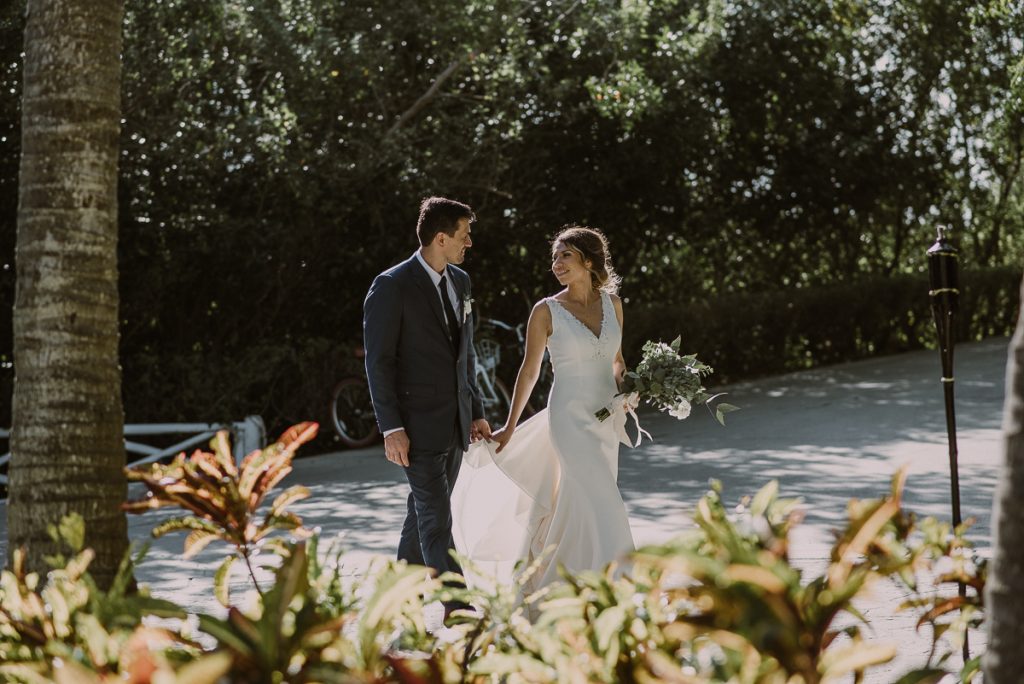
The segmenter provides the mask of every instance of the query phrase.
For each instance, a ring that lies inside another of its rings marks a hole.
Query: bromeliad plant
[[[412,682],[418,680],[417,672],[429,662],[408,662],[388,654],[390,637],[396,629],[422,629],[422,594],[435,590],[428,569],[391,561],[374,575],[374,585],[364,600],[356,597],[357,586],[344,587],[338,555],[326,564],[317,559],[318,536],[314,534],[308,539],[289,543],[287,554],[275,571],[275,581],[255,607],[246,610],[231,605],[226,618],[199,615],[199,630],[215,638],[221,652],[231,656],[230,681],[236,684],[261,684],[265,682],[311,682],[355,684],[388,681],[383,675],[390,671],[409,673]]]
[[[824,572],[809,579],[788,558],[789,534],[802,517],[795,501],[780,500],[774,482],[733,510],[725,507],[718,484],[697,503],[693,529],[669,544],[643,548],[632,556],[623,571],[563,573],[563,581],[521,601],[529,570],[514,585],[486,589],[456,588],[450,575],[432,579],[428,569],[388,560],[352,583],[342,579],[340,554],[318,554],[316,533],[298,540],[268,539],[266,529],[303,530],[300,519],[284,509],[304,491],[290,488],[261,519],[256,511],[273,482],[281,482],[296,446],[316,429],[308,424],[298,426],[233,470],[226,438],[220,434],[211,453],[150,470],[152,508],[174,504],[191,512],[179,528],[203,532],[188,548],[217,539],[229,542],[234,557],[269,546],[277,556],[272,584],[248,607],[228,602],[226,617],[199,614],[197,630],[217,643],[207,651],[189,637],[142,623],[145,615],[182,618],[184,611],[171,603],[129,593],[127,569],[110,592],[98,592],[86,573],[91,554],[82,548],[81,521],[67,520],[52,530],[72,548],[71,558],[56,557],[45,581],[24,571],[18,552],[0,580],[0,680],[19,682],[276,682],[395,682],[423,684],[495,681],[685,682],[714,681],[760,684],[861,681],[866,672],[893,657],[894,647],[866,640],[855,602],[867,585],[881,579],[903,583],[911,595],[903,607],[920,613],[920,626],[931,626],[936,641],[979,625],[986,564],[974,558],[961,529],[930,520],[919,523],[901,507],[904,472],[895,476],[889,496],[874,501],[852,501]],[[483,614],[442,635],[428,633],[425,625],[423,599],[462,600],[483,608]],[[900,682],[936,682],[948,673],[948,654],[935,647],[923,669],[907,674]],[[945,588],[958,580],[975,592],[961,597],[923,587]],[[967,682],[977,673],[977,658],[957,674]]]
[[[867,641],[863,627],[869,625],[854,603],[875,581],[895,580],[917,593],[919,576],[931,574],[958,544],[941,541],[939,531],[920,537],[914,516],[901,507],[906,471],[901,469],[894,478],[890,494],[877,500],[852,500],[847,507],[847,526],[837,535],[825,573],[807,580],[789,561],[789,532],[801,517],[795,501],[778,500],[775,482],[764,488],[738,516],[727,513],[717,487],[699,502],[695,520],[699,529],[675,543],[642,549],[634,559],[639,565],[653,567],[660,576],[657,591],[665,596],[676,617],[663,631],[679,641],[677,677],[697,673],[717,680],[831,682],[861,680],[868,669],[890,661],[896,654],[895,644]],[[921,623],[962,605],[935,594],[906,606],[926,610]],[[947,673],[929,663],[926,669],[906,675],[913,681],[936,681]],[[938,642],[942,631],[935,631],[932,638]]]
[[[715,663],[712,676],[747,674],[741,681],[798,677],[800,681],[810,684],[851,676],[861,678],[867,668],[889,661],[895,654],[895,646],[867,643],[858,624],[840,627],[843,616],[860,617],[852,602],[869,581],[892,574],[912,565],[913,557],[906,545],[911,524],[899,505],[904,475],[899,474],[888,497],[875,501],[851,502],[849,522],[832,549],[827,572],[807,582],[789,560],[789,533],[802,517],[793,500],[778,500],[775,482],[761,490],[739,517],[730,516],[723,504],[718,485],[699,502],[695,518],[698,530],[673,544],[642,549],[638,558],[661,570],[661,589],[678,616],[667,630],[683,644],[678,675],[701,670],[700,663]],[[700,650],[718,650],[716,658],[700,658]],[[835,642],[844,633],[849,643]]]
[[[60,555],[48,559],[53,569],[43,578],[24,569],[24,550],[13,551],[11,568],[0,573],[0,681],[38,683],[148,682],[157,680],[171,684],[212,684],[228,671],[229,662],[219,655],[203,655],[197,645],[166,629],[143,624],[143,617],[182,618],[186,615],[177,605],[132,590],[132,568],[144,552],[134,559],[126,555],[109,590],[101,591],[87,572],[94,553],[83,548],[84,520],[74,513],[49,530],[51,538],[71,550],[71,557]],[[169,654],[178,654],[177,661],[189,661],[177,671]]]
[[[150,491],[146,498],[125,505],[133,513],[174,505],[192,513],[160,524],[152,531],[156,537],[181,528],[190,532],[185,545],[186,558],[217,539],[230,543],[233,551],[215,575],[215,593],[228,610],[225,618],[198,614],[198,629],[216,641],[218,654],[228,659],[231,683],[248,684],[289,681],[346,682],[441,682],[435,658],[405,659],[389,652],[394,633],[418,634],[417,646],[432,646],[423,623],[423,597],[438,591],[440,585],[425,568],[392,561],[377,567],[365,581],[344,582],[341,573],[340,553],[327,552],[323,561],[318,553],[319,534],[305,530],[300,517],[285,507],[310,495],[305,487],[291,487],[278,496],[261,519],[258,509],[271,490],[291,471],[291,461],[297,447],[316,436],[316,423],[302,423],[287,430],[276,443],[249,455],[235,468],[227,435],[220,432],[211,444],[213,453],[198,451],[189,458],[180,455],[170,464],[129,471],[130,479],[144,482]],[[258,590],[251,564],[259,550],[270,549],[279,559],[270,584],[253,605],[242,607],[231,602],[226,580],[230,563],[239,558],[245,560]],[[268,537],[275,530],[288,530],[294,538]]]
[[[489,615],[466,634],[466,642],[452,644],[466,676],[502,677],[517,681],[671,682],[805,683],[861,681],[867,671],[893,659],[895,646],[869,640],[864,629],[867,623],[855,603],[873,582],[887,580],[903,584],[915,596],[904,607],[919,611],[921,625],[954,618],[932,633],[935,640],[969,623],[976,627],[980,614],[971,610],[981,598],[949,598],[949,591],[922,595],[918,579],[934,575],[936,585],[962,580],[978,591],[983,583],[979,565],[965,559],[962,530],[952,536],[942,524],[926,521],[920,525],[901,506],[905,472],[895,476],[890,494],[877,500],[850,501],[846,528],[837,534],[825,572],[809,579],[789,559],[789,534],[803,517],[795,500],[781,500],[774,482],[733,512],[725,507],[718,484],[697,504],[696,529],[667,544],[642,548],[631,558],[626,574],[608,570],[564,575],[565,583],[554,587],[540,600],[538,620],[494,625]],[[924,668],[908,674],[902,681],[935,682],[947,674],[946,657],[934,649]],[[967,682],[977,666],[973,661],[958,674]]]
[[[971,682],[980,672],[982,654],[977,654],[971,658],[957,672],[950,664],[955,661],[954,654],[960,652],[969,629],[979,629],[983,621],[983,602],[988,571],[988,562],[979,556],[965,537],[969,521],[952,530],[950,523],[929,518],[922,521],[918,528],[922,536],[915,546],[915,550],[924,560],[929,571],[927,588],[920,587],[915,576],[901,577],[912,595],[902,604],[900,609],[914,611],[919,615],[917,629],[927,626],[932,630],[933,642],[926,665],[914,673],[918,678],[914,682],[937,682],[952,673],[959,682]],[[952,593],[957,586],[962,585],[965,591]],[[940,643],[945,637],[945,649]]]
[[[226,617],[196,615],[198,631],[217,643],[209,652],[187,637],[143,623],[144,615],[181,618],[185,612],[170,603],[128,594],[130,571],[123,572],[111,592],[99,592],[88,578],[89,551],[83,551],[81,525],[68,520],[54,530],[72,549],[71,559],[55,558],[46,582],[24,572],[16,551],[13,568],[0,578],[0,680],[22,682],[265,682],[391,682],[433,684],[494,681],[687,682],[713,681],[758,684],[860,681],[868,670],[892,658],[895,647],[866,640],[855,602],[874,580],[893,579],[911,590],[904,607],[919,612],[920,626],[931,625],[935,641],[979,624],[985,565],[972,556],[960,530],[929,520],[920,524],[900,506],[905,474],[895,476],[891,492],[880,500],[850,501],[846,527],[838,534],[825,572],[809,580],[789,559],[789,534],[802,517],[795,501],[779,499],[774,482],[733,511],[725,507],[718,484],[697,503],[695,529],[666,544],[639,549],[622,569],[563,574],[564,581],[523,599],[529,569],[513,585],[482,589],[454,587],[453,577],[430,578],[428,569],[388,560],[352,582],[342,579],[340,554],[318,554],[318,534],[305,535],[301,520],[284,507],[309,493],[298,487],[286,491],[259,517],[260,503],[288,471],[295,448],[315,434],[316,425],[304,424],[287,431],[278,443],[250,455],[235,469],[226,436],[218,435],[211,452],[179,457],[170,466],[152,466],[133,477],[150,487],[149,498],[131,505],[138,511],[174,504],[191,514],[160,526],[157,533],[188,529],[187,552],[217,539],[229,542],[233,558],[251,559],[262,548],[272,548],[277,558],[273,581],[250,607],[232,604],[225,590],[218,590],[228,608]],[[461,600],[483,608],[483,614],[440,636],[426,631],[423,600]],[[923,669],[908,674],[900,682],[933,683],[948,673],[948,654],[935,647]],[[925,592],[920,586],[944,587],[959,580],[976,592],[960,599],[947,591]],[[968,682],[978,668],[976,659],[958,673]],[[271,530],[300,532],[290,540],[268,537]]]
[[[314,438],[318,429],[317,423],[307,422],[292,426],[272,445],[248,454],[240,465],[236,466],[226,431],[220,431],[211,442],[212,452],[196,451],[190,457],[180,453],[170,464],[155,463],[125,471],[129,480],[143,483],[148,489],[146,497],[122,505],[124,510],[131,513],[140,513],[167,506],[181,507],[191,514],[169,519],[156,527],[151,534],[155,537],[182,530],[189,532],[184,545],[184,558],[190,558],[217,539],[233,546],[234,553],[226,557],[216,572],[214,589],[215,597],[225,606],[229,605],[228,579],[233,564],[240,559],[244,561],[256,590],[263,594],[255,573],[254,560],[261,550],[273,551],[286,556],[290,549],[282,539],[270,536],[277,530],[287,530],[297,537],[309,536],[298,516],[286,510],[289,505],[309,496],[309,490],[302,486],[291,487],[276,497],[265,515],[260,520],[259,508],[268,494],[292,469],[292,459],[298,447]]]

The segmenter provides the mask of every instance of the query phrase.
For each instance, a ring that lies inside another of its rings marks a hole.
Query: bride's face
[[[583,261],[580,254],[562,241],[557,241],[553,247],[551,271],[562,285],[568,285],[577,280],[582,279],[589,281],[591,277],[588,268],[590,264]]]

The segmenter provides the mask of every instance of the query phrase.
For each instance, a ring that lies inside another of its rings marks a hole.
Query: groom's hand
[[[385,450],[387,459],[391,462],[404,467],[409,467],[408,457],[410,442],[407,433],[403,430],[399,430],[390,434],[385,437]]]
[[[477,419],[472,422],[470,436],[471,442],[475,442],[481,439],[490,439],[492,434],[488,421],[485,419]]]

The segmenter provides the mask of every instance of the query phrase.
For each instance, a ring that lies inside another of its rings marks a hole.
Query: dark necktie
[[[457,317],[453,307],[448,293],[446,276],[442,275],[438,286],[440,291],[444,312],[448,327],[449,336],[454,347],[455,346],[458,332]]]

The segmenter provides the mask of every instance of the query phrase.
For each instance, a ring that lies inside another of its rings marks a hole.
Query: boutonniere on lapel
[[[467,295],[463,296],[463,319],[462,323],[464,326],[472,312],[472,306],[474,300]]]

